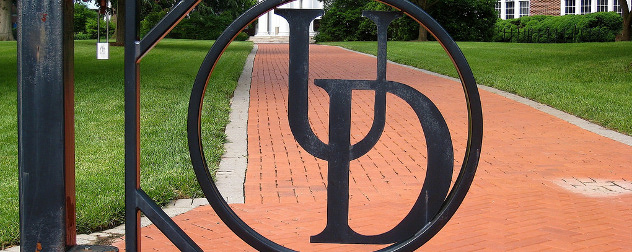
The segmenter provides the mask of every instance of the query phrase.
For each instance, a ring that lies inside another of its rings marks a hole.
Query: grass
[[[632,135],[632,42],[600,43],[547,44],[494,43],[471,42],[458,43],[467,59],[479,84],[498,88],[551,106],[628,135]],[[390,60],[454,77],[458,77],[450,59],[437,42],[389,42],[388,54]],[[376,42],[335,42],[330,44],[376,55]]]
[[[18,196],[17,135],[17,86],[17,74],[16,42],[0,42],[0,140],[0,198],[3,199],[0,203],[0,240],[3,247],[8,244],[17,242],[19,238],[19,201]]]
[[[516,44],[463,42],[459,43],[470,64],[479,83],[508,91],[544,103],[630,135],[632,128],[632,43],[534,44]],[[119,224],[123,219],[123,146],[123,48],[111,48],[111,59],[107,61],[96,61],[94,41],[77,41],[75,54],[76,124],[77,221],[79,232],[84,233]],[[142,124],[142,186],[157,202],[164,203],[174,198],[202,196],[190,166],[186,138],[186,113],[191,85],[201,61],[213,42],[207,41],[165,40],[146,57],[141,65],[142,81]],[[16,96],[16,42],[0,42],[0,187],[0,239],[2,246],[17,243],[19,239]],[[246,57],[253,45],[246,42],[235,42],[225,53],[217,68],[207,91],[203,120],[205,150],[210,165],[216,167],[223,150],[224,135],[223,130],[228,120],[229,100]],[[436,42],[390,42],[388,58],[401,63],[456,77],[451,61]],[[375,42],[344,42],[335,44],[355,50],[375,54]]]
[[[123,223],[124,213],[124,115],[123,48],[110,47],[110,60],[104,61],[95,60],[95,41],[75,41],[75,96],[77,228],[79,233],[86,233]],[[213,41],[164,40],[141,62],[141,137],[142,167],[141,182],[143,189],[157,202],[164,203],[177,198],[202,196],[190,164],[186,136],[186,119],[190,90],[201,61],[211,46]],[[0,241],[2,247],[19,242],[17,141],[16,42],[0,42],[0,115],[0,199]],[[248,42],[235,42],[226,51],[214,73],[206,93],[203,118],[203,132],[207,160],[212,168],[216,168],[221,156],[225,137],[223,131],[227,123],[231,97],[246,58],[253,45]]]

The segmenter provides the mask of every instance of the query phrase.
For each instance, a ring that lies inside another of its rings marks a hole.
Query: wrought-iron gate
[[[139,38],[139,0],[129,0],[126,6],[125,95],[126,239],[126,251],[140,251],[140,212],[144,213],[181,251],[201,251],[200,247],[168,217],[140,187],[140,82],[139,65],[143,57],[188,13],[198,4],[201,0],[182,0],[143,38]],[[421,221],[417,216],[418,211],[411,210],[407,220],[418,225],[405,225],[401,228],[384,234],[377,243],[393,243],[384,251],[411,251],[423,245],[443,227],[454,213],[464,198],[473,179],[479,158],[482,139],[482,112],[476,84],[469,66],[457,45],[439,24],[417,6],[405,0],[381,0],[421,23],[444,48],[452,60],[460,76],[468,107],[469,122],[468,127],[468,144],[460,173],[453,187],[449,190],[451,172],[438,173],[434,179],[441,180],[448,179],[447,188],[439,190],[445,192],[434,196],[433,205],[419,207],[422,212],[431,207],[435,213],[431,218]],[[307,101],[306,91],[300,85],[290,88],[297,98],[290,105],[289,117],[293,133],[298,142],[312,154],[319,158],[331,161],[347,162],[360,156],[371,148],[383,129],[382,96],[388,91],[407,101],[415,110],[417,114],[431,112],[435,121],[443,121],[441,115],[431,102],[405,85],[386,80],[386,37],[381,37],[379,41],[378,70],[379,75],[377,81],[319,80],[316,84],[326,88],[330,86],[329,92],[333,106],[345,111],[351,98],[347,94],[354,89],[368,89],[376,91],[376,120],[380,118],[366,139],[353,147],[341,141],[342,148],[356,148],[345,156],[335,157],[329,154],[336,151],[317,139],[309,127],[304,108]],[[204,156],[201,141],[200,120],[203,96],[207,83],[215,65],[228,45],[246,26],[265,13],[292,0],[266,0],[256,5],[233,22],[213,45],[203,62],[194,83],[189,105],[188,130],[189,148],[193,166],[201,188],[215,211],[234,233],[254,248],[263,251],[292,251],[258,234],[238,217],[221,196],[210,175]],[[290,66],[290,81],[302,82],[306,80],[304,70],[309,68],[304,62],[309,53],[304,35],[310,22],[322,12],[318,10],[304,10],[300,13],[287,10],[276,11],[289,21],[291,29],[290,56],[294,65]],[[320,234],[312,237],[312,242],[332,242],[367,243],[369,236],[351,235],[339,241],[332,238],[340,235],[336,229],[327,229]],[[385,28],[397,15],[375,13],[365,14],[377,23],[381,34],[386,34]],[[344,189],[345,174],[342,168],[341,178],[329,178],[330,188],[336,185],[342,189],[330,189],[337,192]],[[429,155],[447,155],[452,158],[451,145],[429,150]],[[446,126],[435,129],[429,129],[428,133],[438,138],[450,137]],[[328,222],[346,221],[346,216],[333,214]],[[428,186],[444,188],[446,184],[427,180]],[[330,128],[330,134],[341,134],[344,138],[345,130],[333,133]],[[445,166],[450,164],[435,163],[431,166]],[[343,204],[329,207],[349,208]],[[420,115],[421,124],[425,124]]]

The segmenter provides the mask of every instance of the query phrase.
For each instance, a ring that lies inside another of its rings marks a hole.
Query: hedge
[[[492,41],[503,42],[553,43],[584,42],[612,42],[621,31],[623,19],[620,15],[614,12],[599,12],[583,15],[545,16],[540,15],[536,16],[527,16],[516,19],[500,20],[496,23],[496,30]]]

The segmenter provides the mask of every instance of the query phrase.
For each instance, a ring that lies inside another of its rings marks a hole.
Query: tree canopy
[[[174,38],[203,39],[216,39],[226,27],[235,19],[249,8],[256,4],[256,0],[203,0],[199,5],[177,25],[168,36]],[[140,17],[141,21],[140,28],[141,36],[145,34],[161,20],[178,1],[176,0],[142,0],[140,3]],[[107,11],[115,15],[117,45],[123,45],[122,39],[125,33],[125,1],[115,0],[108,0],[111,4],[112,8],[103,8]],[[101,7],[107,6],[107,1],[103,0],[74,0],[77,2],[91,2]]]
[[[431,0],[413,0],[412,2],[417,4],[434,18],[452,35],[455,40],[466,41],[488,41],[492,38],[494,25],[497,19],[497,14],[494,8],[495,0],[445,0],[441,1]],[[389,6],[370,0],[323,0],[325,4],[325,14],[322,19],[317,37],[317,41],[338,41],[371,40],[375,39],[375,24],[360,16],[363,10],[395,10]],[[394,21],[389,28],[389,38],[397,40],[425,40],[424,30],[420,30],[420,25],[407,16]]]

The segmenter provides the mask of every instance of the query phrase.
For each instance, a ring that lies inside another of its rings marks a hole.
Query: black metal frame
[[[181,0],[164,19],[140,41],[139,35],[138,10],[139,0],[129,0],[127,4],[126,15],[125,90],[125,99],[126,123],[125,128],[126,154],[126,251],[140,251],[140,235],[139,218],[141,210],[181,251],[202,251],[140,188],[140,163],[139,86],[139,64],[142,58],[154,46],[197,4],[200,0]],[[405,0],[381,0],[381,2],[391,5],[417,21],[431,33],[443,47],[455,65],[462,83],[468,110],[468,141],[462,167],[455,183],[435,216],[425,225],[411,236],[378,251],[411,251],[417,249],[436,234],[454,214],[465,196],[471,184],[478,164],[482,142],[482,110],[475,80],[464,56],[454,41],[440,25],[419,7]],[[293,251],[262,236],[241,220],[222,198],[212,179],[205,160],[201,140],[200,121],[204,92],[216,63],[232,40],[249,24],[260,16],[281,5],[294,0],[267,0],[256,5],[233,22],[218,39],[214,44],[204,60],[194,83],[189,104],[188,129],[189,148],[193,166],[200,185],[211,205],[219,216],[235,234],[257,250],[264,251]]]
[[[71,1],[22,0],[17,2],[18,6],[18,68],[17,101],[18,115],[18,149],[20,216],[20,243],[22,251],[44,250],[49,251],[64,251],[76,244],[74,153],[74,73],[73,6]]]
[[[431,217],[438,212],[450,188],[453,168],[453,147],[448,127],[441,113],[431,100],[420,92],[405,84],[387,80],[387,29],[390,23],[402,15],[398,12],[376,11],[364,11],[363,15],[376,23],[378,40],[377,75],[375,80],[321,79],[315,79],[314,84],[327,92],[330,98],[329,121],[329,143],[322,142],[312,130],[308,118],[309,34],[309,26],[312,20],[323,13],[323,10],[278,9],[274,12],[285,18],[290,25],[289,62],[288,121],[294,138],[305,151],[328,162],[327,205],[327,224],[322,232],[309,238],[312,243],[374,244],[390,244],[402,241],[411,236],[429,222]],[[349,226],[349,173],[350,161],[358,158],[369,152],[380,139],[385,126],[386,100],[386,93],[394,94],[409,104],[417,115],[426,139],[428,159],[425,180],[417,200],[407,215],[392,230],[376,235],[362,235]],[[371,128],[363,139],[352,145],[350,140],[351,120],[351,103],[353,90],[372,90],[375,95],[374,116]]]
[[[173,221],[140,187],[140,63],[143,57],[188,13],[202,0],[180,0],[165,17],[141,40],[139,34],[139,0],[127,0],[126,5],[125,64],[125,193],[126,215],[125,220],[126,224],[126,251],[140,251],[140,212],[144,213],[181,251],[202,251],[196,243],[180,228]]]

